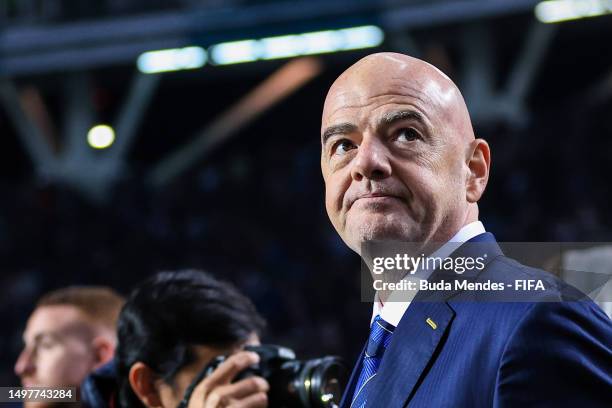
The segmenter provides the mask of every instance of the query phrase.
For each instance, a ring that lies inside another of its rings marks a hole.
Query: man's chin
[[[74,402],[36,401],[38,402],[30,401],[23,401],[23,408],[74,408],[81,407],[80,401]],[[44,385],[39,383],[35,381],[22,381],[22,387],[39,388],[48,388],[52,389],[57,388],[71,388],[76,390],[77,394],[77,398],[80,391],[78,386],[72,385],[57,385],[59,384],[51,385]]]
[[[400,242],[420,242],[420,236],[417,232],[407,226],[395,224],[365,224],[360,226],[353,231],[349,231],[346,241],[350,248],[359,254],[361,254],[363,246],[369,243]]]
[[[356,235],[361,243],[370,242],[387,242],[385,241],[395,242],[399,241],[404,242],[413,242],[418,239],[418,235],[416,231],[410,227],[396,223],[387,223],[380,223],[364,224],[359,227]]]
[[[77,402],[73,403],[50,402],[24,402],[23,404],[23,408],[49,408],[62,407],[67,408],[76,407]]]

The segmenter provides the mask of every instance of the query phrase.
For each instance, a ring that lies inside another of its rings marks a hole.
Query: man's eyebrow
[[[398,121],[405,120],[414,120],[419,122],[425,125],[425,121],[423,117],[419,112],[412,110],[404,110],[400,111],[390,112],[383,115],[378,124],[379,127],[385,127],[389,126]]]
[[[39,344],[45,336],[45,333],[37,333],[31,340],[31,345],[35,345],[35,346]],[[26,337],[22,337],[22,343],[25,347],[28,343]]]
[[[49,333],[46,332],[42,332],[35,335],[33,339],[33,343],[36,344],[40,342],[44,339],[48,337],[51,337]]]
[[[348,122],[330,126],[326,128],[322,135],[322,145],[331,137],[335,135],[342,134],[347,134],[357,131],[357,125]]]

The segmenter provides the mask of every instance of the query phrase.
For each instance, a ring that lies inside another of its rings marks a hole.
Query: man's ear
[[[469,171],[468,177],[466,181],[466,198],[469,203],[476,203],[480,199],[487,185],[491,160],[490,153],[490,149],[488,143],[483,139],[476,139],[470,144],[470,148],[468,151],[467,164]]]
[[[141,362],[136,362],[130,369],[128,377],[130,385],[136,395],[146,407],[162,407],[161,400],[156,385],[155,387],[156,374],[147,365]]]
[[[105,336],[98,336],[93,339],[92,343],[94,352],[94,369],[98,368],[110,361],[114,357],[115,347],[115,342]]]

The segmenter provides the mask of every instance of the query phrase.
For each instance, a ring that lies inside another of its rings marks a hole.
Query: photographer
[[[268,383],[262,378],[254,376],[235,381],[236,374],[259,361],[258,354],[240,350],[246,345],[259,345],[259,334],[264,324],[251,302],[228,283],[222,282],[202,272],[189,270],[177,272],[162,272],[145,281],[132,292],[120,315],[118,326],[118,346],[116,360],[119,384],[118,399],[121,407],[177,407],[183,399],[186,391],[197,375],[215,356],[232,354],[194,388],[188,402],[188,407],[234,407],[257,408],[267,406]]]

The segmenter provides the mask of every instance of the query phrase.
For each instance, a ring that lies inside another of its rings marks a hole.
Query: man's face
[[[95,358],[92,345],[93,333],[90,326],[85,317],[76,307],[67,305],[45,306],[37,308],[29,318],[23,337],[25,345],[15,365],[15,372],[20,378],[23,386],[42,386],[47,387],[78,386],[95,366]]]
[[[323,113],[321,166],[326,186],[326,208],[332,223],[343,239],[354,250],[360,254],[362,242],[396,240],[415,242],[445,242],[462,226],[466,212],[466,193],[465,180],[467,172],[465,139],[454,134],[466,128],[465,118],[461,118],[454,106],[458,96],[454,86],[447,86],[445,77],[441,73],[418,66],[405,68],[379,60],[374,64],[367,62],[360,67],[353,67],[337,80],[329,92]]]

